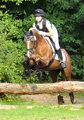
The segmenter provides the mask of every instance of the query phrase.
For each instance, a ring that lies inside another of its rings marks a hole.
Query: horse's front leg
[[[36,63],[37,61],[38,63],[41,62],[42,63],[44,67],[48,65],[50,60],[48,56],[44,56],[42,57],[39,55],[34,54],[36,55],[34,55],[33,53],[32,59],[34,59]]]
[[[35,66],[37,77],[38,75],[38,78],[42,77],[42,73],[39,69],[39,62],[36,62],[36,66]]]
[[[30,68],[27,56],[25,59],[24,57],[24,69],[25,73],[28,77],[32,74],[31,73],[29,70]]]
[[[45,57],[47,56],[43,57],[36,57],[36,61],[40,61],[44,66],[47,66],[48,65],[50,60],[49,61],[49,57]]]

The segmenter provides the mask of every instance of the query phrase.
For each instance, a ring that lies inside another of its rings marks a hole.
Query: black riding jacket
[[[43,18],[42,27],[42,29],[39,28],[38,23],[39,22],[35,21],[35,27],[40,31],[49,32],[46,26],[46,21],[49,21],[52,27],[52,23],[48,20],[49,19]]]

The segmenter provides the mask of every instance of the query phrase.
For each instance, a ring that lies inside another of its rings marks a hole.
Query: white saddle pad
[[[45,37],[45,38],[49,43],[51,46],[53,53],[53,57],[55,53],[54,47],[53,47],[51,42],[49,38],[50,37]],[[65,55],[62,50],[63,63],[64,61],[65,63]],[[60,60],[57,54],[56,53],[55,58],[56,60]]]

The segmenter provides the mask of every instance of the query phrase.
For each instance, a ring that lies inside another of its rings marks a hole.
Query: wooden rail
[[[20,94],[37,94],[52,93],[60,93],[69,92],[67,93],[72,92],[84,92],[84,82],[74,81],[68,81],[64,82],[51,83],[41,84],[23,84],[9,83],[0,83],[0,93],[5,93]]]

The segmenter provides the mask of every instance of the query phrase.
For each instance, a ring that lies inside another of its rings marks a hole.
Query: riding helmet
[[[35,18],[36,16],[40,16],[44,17],[45,16],[45,12],[41,9],[36,9],[33,14],[34,14]]]

